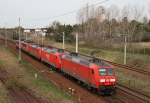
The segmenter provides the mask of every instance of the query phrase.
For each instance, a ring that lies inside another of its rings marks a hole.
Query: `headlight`
[[[100,82],[105,82],[105,79],[100,79]]]
[[[117,80],[115,79],[110,79],[110,82],[115,82]]]

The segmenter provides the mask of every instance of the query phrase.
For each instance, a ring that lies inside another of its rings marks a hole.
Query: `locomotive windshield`
[[[113,75],[113,70],[114,69],[111,68],[107,69],[108,76],[109,75]]]
[[[62,49],[58,49],[59,54],[60,53],[64,53],[64,50]]]
[[[99,69],[99,71],[100,75],[105,76],[106,74],[106,69]]]
[[[106,68],[100,68],[99,70],[99,74],[102,76],[110,75],[108,76],[113,75],[113,71],[112,68],[104,69]]]

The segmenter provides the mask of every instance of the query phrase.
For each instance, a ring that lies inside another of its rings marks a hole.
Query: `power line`
[[[72,11],[62,14],[52,17],[53,18],[55,18],[68,15],[74,13],[75,13],[79,10],[81,9],[79,9],[77,10]],[[105,0],[100,2],[99,2],[95,4],[93,4],[87,7],[97,6],[96,5],[104,3],[110,0]]]
[[[68,15],[73,14],[79,11],[81,9],[76,9],[78,10],[73,10],[62,14],[50,17],[44,18],[40,18],[32,20],[33,21],[37,21],[42,20],[46,19],[45,20],[58,18],[61,17]],[[94,4],[89,5],[88,7],[96,6],[97,5],[102,4],[109,1],[110,0],[105,0],[98,2]]]

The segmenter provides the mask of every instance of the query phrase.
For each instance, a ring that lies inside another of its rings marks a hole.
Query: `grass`
[[[9,99],[9,97],[8,94],[7,96],[8,92],[3,84],[0,82],[0,103],[11,103]]]
[[[0,65],[4,64],[3,63],[3,61],[0,61]]]
[[[0,82],[0,103],[11,103],[8,95],[7,96],[8,92],[6,88],[3,84],[4,83]],[[0,66],[3,65],[4,62],[2,61],[0,61]],[[1,69],[1,68],[0,67],[0,69]]]
[[[38,74],[38,78],[33,80],[32,81],[33,85],[36,86],[38,85],[39,86],[38,89],[41,90],[42,93],[43,91],[47,94],[52,93],[50,94],[54,97],[52,98],[59,97],[59,100],[61,97],[61,103],[65,103],[66,102],[66,100],[62,98],[66,97],[67,101],[71,98],[71,99],[75,99],[73,98],[68,95],[63,91],[56,87],[56,85],[55,85],[50,81],[45,80],[40,74],[39,72],[34,70],[32,65],[29,63],[25,61],[22,63],[22,65],[27,67],[26,72],[28,72],[30,76],[34,76],[35,72],[36,73]],[[65,102],[63,102],[64,100]]]
[[[142,91],[149,93],[150,93],[150,81],[148,80],[144,80],[137,76],[133,76],[132,74],[120,72],[117,72],[118,80],[119,83],[127,86],[130,88],[136,89]]]
[[[28,89],[32,91],[36,96],[40,97],[44,100],[51,103],[75,103],[78,101],[74,100],[74,98],[69,96],[63,91],[58,88],[51,82],[47,80],[43,77],[41,75],[38,71],[35,70],[34,66],[26,61],[22,61],[22,63],[20,64],[18,63],[17,56],[15,54],[11,53],[11,50],[9,49],[7,49],[2,46],[0,46],[1,51],[0,52],[0,63],[3,68],[9,73],[11,78],[8,82],[7,85],[11,87],[12,86],[17,86],[22,89]],[[37,73],[38,75],[38,76],[35,80],[34,74]]]

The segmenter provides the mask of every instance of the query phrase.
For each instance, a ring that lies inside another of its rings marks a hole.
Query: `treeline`
[[[54,21],[56,22],[52,22],[54,23],[49,27],[47,29],[46,37],[47,37],[56,41],[57,42],[62,42],[63,40],[62,41],[63,36],[63,32],[65,36],[65,41],[67,42],[71,42],[69,43],[74,42],[75,39],[73,33],[75,31],[75,27],[71,25],[63,25],[58,22]]]
[[[2,37],[8,37],[6,38],[11,39],[15,40],[19,39],[19,34],[18,30],[19,32],[19,27],[14,27],[16,28],[0,28],[0,35],[4,36]],[[24,33],[23,35],[24,29],[23,27],[20,27],[21,35],[22,40],[24,37]]]
[[[149,42],[150,40],[150,20],[147,15],[150,14],[150,8],[148,14],[144,13],[145,9],[142,7],[138,6],[132,7],[134,6],[126,6],[122,8],[116,7],[118,6],[113,5],[107,8],[102,6],[96,6],[98,7],[92,6],[88,6],[88,3],[87,5],[79,10],[77,14],[78,23],[73,25],[69,25],[60,24],[62,23],[56,21],[46,28],[47,29],[46,36],[47,38],[55,40],[57,42],[62,42],[62,37],[64,32],[65,36],[65,41],[71,43],[75,42],[75,34],[78,33],[80,42],[87,44],[87,45],[98,46],[110,47],[112,44],[117,43],[123,43],[124,41],[124,37],[126,34],[127,38],[127,42]],[[8,36],[14,39],[18,39],[18,27],[15,28],[7,30]],[[1,34],[5,35],[5,30],[4,28],[0,30]],[[23,37],[23,28],[21,28],[21,33]]]
[[[78,13],[78,24],[72,25],[63,25],[58,22],[53,22],[53,24],[49,27],[48,28],[47,36],[53,38],[58,42],[62,42],[62,35],[63,31],[65,33],[66,41],[70,42],[74,42],[75,33],[79,33],[80,40],[85,42],[86,44],[95,45],[100,44],[102,45],[107,44],[108,46],[114,43],[123,42],[124,38],[123,38],[125,34],[127,36],[128,42],[149,42],[150,40],[150,21],[148,18],[147,14],[144,14],[144,8],[138,6],[132,7],[134,6],[126,6],[122,8],[121,9],[114,5],[113,5],[108,8],[106,8],[102,6],[95,7],[86,5],[85,7],[81,8],[79,12]]]
[[[53,38],[58,42],[62,42],[62,35],[64,32],[66,39],[66,41],[70,42],[75,40],[74,35],[75,37],[75,33],[79,33],[82,40],[89,40],[89,41],[94,39],[105,40],[113,39],[117,39],[119,40],[121,36],[126,35],[128,36],[128,40],[131,42],[136,42],[140,41],[140,42],[144,41],[146,42],[150,41],[150,21],[143,23],[135,20],[129,21],[128,20],[126,16],[121,22],[120,20],[120,22],[115,19],[112,19],[111,24],[109,20],[104,20],[103,22],[99,23],[98,23],[96,19],[89,19],[88,22],[82,23],[83,24],[67,25],[62,25],[58,22],[54,22],[58,24],[57,25],[49,27],[48,26],[47,37]],[[126,26],[123,25],[126,24]]]

